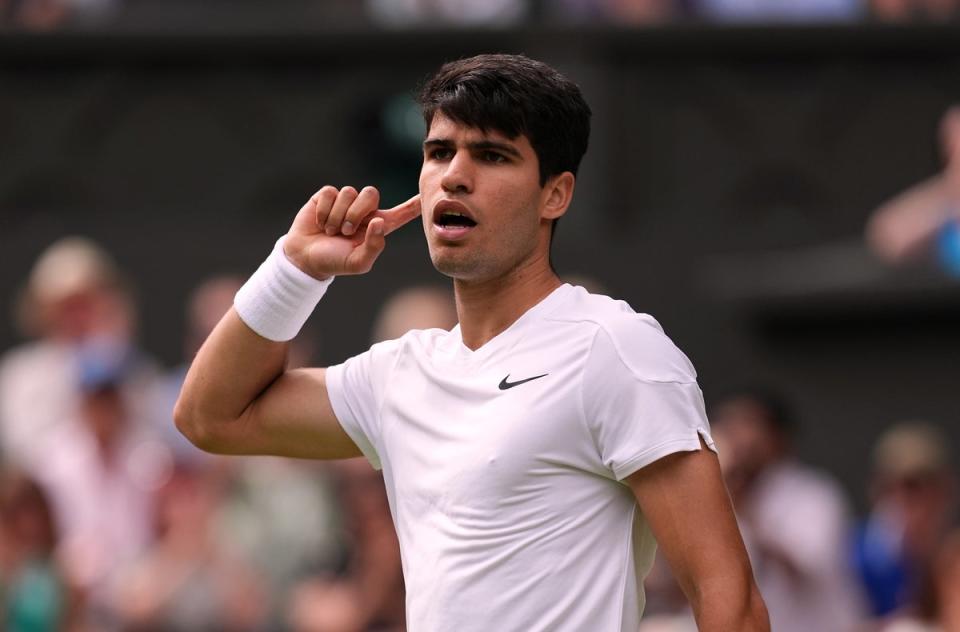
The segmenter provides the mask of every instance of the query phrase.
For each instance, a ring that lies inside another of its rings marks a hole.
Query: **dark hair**
[[[422,87],[418,98],[428,130],[437,112],[459,123],[485,130],[495,130],[512,139],[522,135],[527,137],[538,158],[541,187],[552,176],[568,171],[575,175],[588,144],[591,112],[582,95],[578,86],[544,63],[520,55],[486,54],[446,63]]]

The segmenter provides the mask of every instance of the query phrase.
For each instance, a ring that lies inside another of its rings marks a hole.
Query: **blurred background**
[[[386,207],[416,193],[423,123],[411,96],[415,87],[445,60],[482,52],[519,52],[544,60],[579,82],[594,112],[593,133],[573,206],[558,228],[552,259],[561,275],[653,314],[698,368],[730,488],[776,630],[960,630],[960,540],[955,533],[957,446],[960,436],[960,109],[960,1],[944,0],[235,0],[0,0],[0,456],[0,612],[7,630],[285,630],[344,632],[403,629],[403,595],[396,544],[378,475],[363,462],[321,464],[265,459],[219,459],[199,454],[174,432],[170,414],[187,361],[305,200],[323,184],[378,185]],[[412,327],[452,325],[450,286],[430,265],[422,232],[413,226],[397,233],[372,273],[336,283],[296,344],[295,363],[331,365]],[[650,578],[646,630],[694,629],[667,567],[660,565]]]

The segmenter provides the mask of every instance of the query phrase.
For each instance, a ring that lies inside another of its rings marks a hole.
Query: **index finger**
[[[406,201],[390,209],[376,211],[372,217],[381,217],[384,221],[384,234],[388,234],[396,230],[421,215],[421,198],[419,193]]]

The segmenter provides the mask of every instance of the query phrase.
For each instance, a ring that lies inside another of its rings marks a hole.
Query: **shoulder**
[[[0,369],[12,371],[39,368],[62,363],[71,355],[67,346],[43,341],[36,341],[22,344],[7,351],[0,358]]]
[[[552,319],[593,325],[595,331],[591,355],[591,363],[597,366],[624,365],[638,380],[654,382],[691,382],[696,380],[696,372],[688,358],[665,333],[658,321],[652,315],[636,312],[627,302],[603,295],[591,294],[581,287],[573,287],[570,299],[564,310],[558,310],[551,315]]]

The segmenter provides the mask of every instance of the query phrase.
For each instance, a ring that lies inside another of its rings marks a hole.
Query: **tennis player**
[[[421,91],[421,102],[427,126],[418,196],[392,209],[380,210],[375,188],[323,187],[307,201],[269,257],[236,296],[234,304],[195,357],[176,407],[176,424],[197,446],[213,452],[332,459],[364,455],[383,474],[401,546],[407,593],[407,618],[410,632],[616,632],[637,630],[644,603],[643,583],[658,541],[690,602],[700,630],[722,632],[770,629],[721,476],[693,367],[650,316],[635,313],[627,304],[562,283],[548,261],[553,225],[569,209],[577,170],[588,143],[590,111],[577,86],[546,65],[521,56],[486,55],[445,64]],[[286,349],[335,277],[366,273],[385,247],[385,236],[420,216],[434,266],[454,281],[459,321],[454,329],[414,331],[329,368],[285,370]]]

